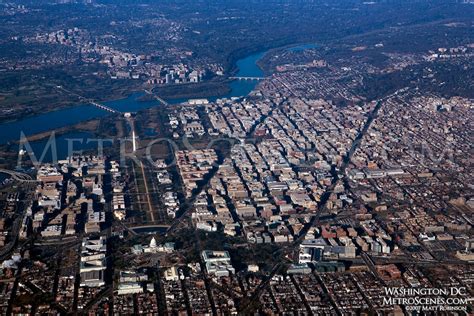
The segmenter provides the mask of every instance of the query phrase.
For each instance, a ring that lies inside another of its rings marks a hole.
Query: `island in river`
[[[80,138],[84,141],[75,143],[78,150],[92,149],[87,140],[96,136],[97,125],[91,129],[83,122],[92,122],[97,119],[103,119],[111,114],[89,104],[83,104],[32,116],[19,120],[0,124],[0,145],[9,150],[13,149],[17,150],[19,146],[11,144],[19,143],[22,132],[32,143],[31,147],[37,156],[41,154],[52,131],[56,131],[58,154],[59,159],[64,159],[67,152],[67,140]],[[211,101],[221,98],[226,98],[247,96],[255,87],[259,81],[237,80],[222,80],[226,85],[224,90],[220,89],[218,94],[212,94],[212,89],[201,93],[193,94],[193,88],[187,93],[165,94],[167,98],[161,93],[166,90],[160,88],[154,89],[157,94],[164,97],[171,104],[177,104],[185,102],[190,98],[198,98],[205,97]],[[136,92],[131,94],[126,98],[105,102],[103,104],[121,113],[130,112],[136,112],[160,105],[158,101],[147,97],[143,92]],[[236,61],[236,77],[263,77],[265,74],[259,66],[259,62],[267,51],[252,54]],[[303,49],[315,47],[313,45],[288,46],[282,49]],[[178,85],[174,89],[182,89],[185,85]]]

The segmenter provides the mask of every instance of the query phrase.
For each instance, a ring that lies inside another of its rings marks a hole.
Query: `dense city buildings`
[[[35,0],[0,2],[0,171],[0,313],[7,315],[309,315],[472,315],[474,279],[474,199],[472,162],[474,102],[472,73],[474,50],[472,1],[440,0],[403,1],[204,1]]]

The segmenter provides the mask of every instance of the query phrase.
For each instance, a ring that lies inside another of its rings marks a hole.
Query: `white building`
[[[214,275],[218,277],[224,276],[228,276],[232,274],[235,274],[235,270],[232,265],[230,255],[227,251],[218,251],[204,250],[201,255],[205,263],[207,274]]]
[[[93,287],[100,287],[105,285],[104,278],[106,267],[106,253],[107,249],[106,244],[106,239],[102,236],[94,239],[85,238],[82,243],[80,263],[80,286]]]

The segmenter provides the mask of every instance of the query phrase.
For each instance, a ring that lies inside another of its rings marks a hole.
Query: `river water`
[[[237,61],[236,64],[238,71],[235,76],[240,77],[263,77],[264,73],[256,63],[265,55],[266,51],[250,55]],[[258,82],[256,81],[239,80],[235,80],[230,83],[230,92],[224,95],[207,97],[207,99],[212,102],[220,98],[226,98],[247,96],[255,87]],[[170,99],[166,101],[172,104],[177,104],[185,102],[189,99],[187,98],[181,98],[177,99]]]
[[[72,125],[95,118],[100,118],[110,114],[91,105],[79,105],[29,117],[21,120],[0,124],[0,144],[19,141],[21,133],[29,136],[55,129]],[[122,112],[136,112],[148,108],[159,105],[159,101],[139,101],[139,97],[143,95],[142,93],[135,93],[123,99],[105,102],[102,104]],[[87,139],[93,136],[91,133],[78,132],[71,132],[56,137],[56,144],[58,151],[58,159],[64,159],[67,152],[68,144],[67,139],[73,139],[84,138],[83,143],[74,142],[74,149],[84,150],[94,148],[98,143],[87,143]],[[258,60],[265,55],[266,51],[250,55],[237,61],[236,65],[238,69],[236,76],[249,77],[262,77],[264,74],[257,64]],[[256,87],[257,81],[245,81],[235,80],[230,83],[231,92],[223,96],[208,97],[209,101],[214,101],[219,98],[226,98],[246,96]],[[46,140],[42,141],[32,142],[31,146],[38,159],[48,141]],[[315,47],[312,43],[288,48],[288,50],[297,51]],[[172,104],[177,104],[188,100],[186,99],[172,99],[167,101]],[[49,161],[52,156],[47,156],[43,161]]]
[[[18,141],[22,132],[27,136],[75,124],[95,118],[103,117],[110,114],[109,113],[94,106],[90,105],[79,105],[29,117],[21,120],[0,124],[0,144],[5,144],[12,141]],[[150,101],[142,102],[137,99],[143,94],[137,93],[133,93],[128,98],[112,101],[104,102],[103,104],[119,111],[124,112],[134,112],[157,105],[158,101]]]

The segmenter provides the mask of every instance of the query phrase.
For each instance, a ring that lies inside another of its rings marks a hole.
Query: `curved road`
[[[30,175],[24,173],[12,171],[13,170],[0,169],[0,173],[4,173],[10,175],[14,180],[22,182],[37,182],[37,180],[33,180]]]

